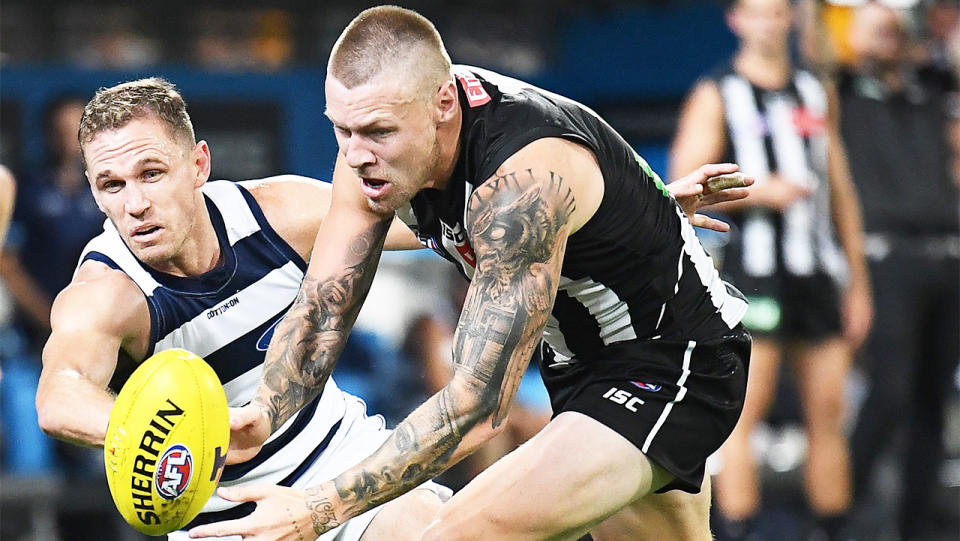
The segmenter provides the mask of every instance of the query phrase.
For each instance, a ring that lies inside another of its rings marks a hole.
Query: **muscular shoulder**
[[[329,209],[331,194],[331,187],[329,183],[306,177],[295,175],[282,175],[263,179],[240,182],[240,184],[249,190],[261,208],[270,226],[302,256],[307,259],[320,226]]]
[[[150,318],[144,295],[134,282],[123,272],[111,268],[97,261],[88,260],[82,264],[72,282],[59,293],[54,302],[51,313],[51,324],[55,333],[82,333],[87,332],[114,336],[135,350],[143,348],[149,338]]]
[[[534,194],[544,200],[537,204],[549,204],[553,211],[563,214],[563,221],[570,226],[570,234],[575,232],[590,219],[600,205],[604,191],[603,177],[595,155],[588,148],[568,140],[557,138],[541,138],[525,146],[505,160],[497,170],[496,174],[477,189],[470,203],[471,214],[492,200],[499,200],[511,207]]]

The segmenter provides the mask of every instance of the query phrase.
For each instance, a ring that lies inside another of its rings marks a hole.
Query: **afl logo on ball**
[[[189,485],[193,469],[193,458],[188,448],[181,444],[175,444],[167,449],[163,454],[157,464],[155,474],[155,489],[161,497],[167,500],[175,499],[184,493]]]

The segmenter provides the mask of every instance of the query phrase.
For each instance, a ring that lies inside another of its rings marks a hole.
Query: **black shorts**
[[[838,284],[829,274],[818,273],[813,275],[800,277],[785,274],[764,278],[740,279],[737,284],[749,302],[749,308],[743,319],[743,324],[757,337],[767,337],[780,341],[817,341],[839,335],[842,331],[842,320]]]
[[[554,416],[567,410],[582,413],[611,428],[629,440],[652,461],[672,474],[676,479],[656,492],[678,489],[692,493],[699,492],[703,480],[705,461],[728,438],[739,418],[745,397],[751,344],[751,337],[745,328],[739,326],[719,339],[702,343],[658,340],[616,344],[603,353],[606,357],[550,369],[549,362],[541,362],[541,373],[551,398]]]

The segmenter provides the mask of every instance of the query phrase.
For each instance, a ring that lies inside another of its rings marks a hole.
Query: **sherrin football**
[[[227,399],[215,371],[200,357],[182,349],[168,349],[151,356],[138,367],[123,386],[112,409],[105,440],[104,453],[108,485],[116,507],[127,522],[145,534],[157,536],[182,528],[196,516],[216,489],[225,461],[229,438],[229,423]]]

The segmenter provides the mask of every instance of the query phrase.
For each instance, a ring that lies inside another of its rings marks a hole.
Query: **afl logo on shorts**
[[[175,444],[167,449],[163,454],[157,464],[155,474],[155,489],[160,496],[167,500],[173,500],[180,496],[186,491],[193,473],[193,459],[191,453],[187,447],[181,444]]]
[[[641,389],[652,392],[656,392],[661,390],[662,386],[658,384],[653,384],[645,382],[639,381],[631,381],[632,384]]]

